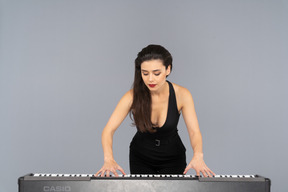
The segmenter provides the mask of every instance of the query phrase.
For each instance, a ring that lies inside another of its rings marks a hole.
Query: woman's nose
[[[149,76],[149,81],[153,81],[153,75],[151,73]]]

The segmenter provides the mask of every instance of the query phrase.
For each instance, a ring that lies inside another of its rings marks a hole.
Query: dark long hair
[[[155,132],[155,129],[153,129],[153,125],[151,121],[151,113],[152,109],[151,104],[152,104],[150,91],[143,81],[141,74],[141,64],[145,61],[154,60],[159,59],[163,61],[163,64],[167,69],[169,65],[172,71],[172,56],[169,51],[164,48],[163,46],[159,45],[149,45],[144,48],[139,52],[135,61],[135,71],[133,87],[133,102],[131,107],[130,114],[131,120],[133,115],[134,124],[137,128],[139,132]]]

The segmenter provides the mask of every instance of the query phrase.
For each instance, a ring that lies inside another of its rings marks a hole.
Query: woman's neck
[[[169,90],[169,85],[167,81],[159,88],[159,89],[154,91],[150,91],[152,97],[161,97],[166,94]]]

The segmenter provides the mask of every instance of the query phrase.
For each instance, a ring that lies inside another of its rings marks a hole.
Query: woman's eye
[[[147,76],[149,74],[147,73],[143,73],[144,76]]]
[[[154,75],[158,76],[162,73],[157,73]]]

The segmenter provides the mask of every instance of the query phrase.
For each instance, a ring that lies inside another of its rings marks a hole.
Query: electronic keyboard
[[[173,175],[161,174],[157,175],[149,174],[140,174],[124,175],[105,177],[96,176],[92,174],[48,174],[40,173],[38,174],[28,174],[19,178],[18,181],[19,192],[107,192],[117,192],[121,191],[130,192],[149,192],[160,191],[167,192],[171,191],[182,192],[240,192],[270,192],[271,181],[267,178],[257,175],[216,175],[212,177],[206,177],[191,175]]]

